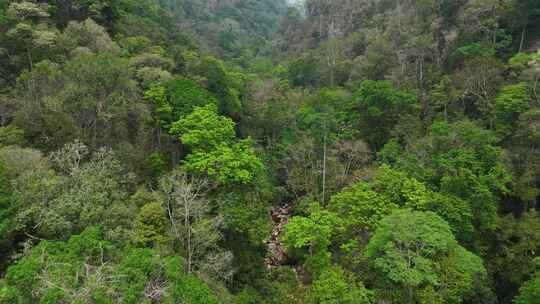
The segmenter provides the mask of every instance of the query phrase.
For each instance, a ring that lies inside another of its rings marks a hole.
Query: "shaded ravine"
[[[310,277],[301,264],[294,261],[291,258],[287,253],[285,246],[282,241],[282,238],[285,232],[285,228],[292,215],[292,207],[288,204],[284,204],[284,205],[273,207],[270,212],[273,228],[268,239],[265,242],[267,249],[267,254],[264,263],[267,269],[271,271],[283,266],[287,266],[291,268],[295,275],[297,283],[297,292],[289,295],[296,303],[303,303],[301,297],[298,296],[304,293],[310,281]]]
[[[270,212],[271,219],[273,224],[273,228],[270,235],[269,239],[265,241],[267,248],[267,255],[264,261],[265,266],[269,269],[281,266],[287,261],[287,254],[284,246],[281,240],[282,235],[285,231],[285,227],[288,222],[291,215],[291,209],[290,205],[286,204],[281,206],[273,207]]]

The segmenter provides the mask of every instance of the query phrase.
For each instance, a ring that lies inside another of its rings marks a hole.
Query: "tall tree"
[[[457,243],[447,223],[434,213],[402,210],[394,213],[384,219],[365,249],[365,254],[371,261],[373,269],[379,274],[376,279],[377,285],[381,298],[400,299],[406,303],[415,303],[423,301],[434,301],[444,303],[458,303],[486,296],[481,288],[486,288],[487,273],[480,258],[469,252]]]
[[[223,237],[221,232],[223,220],[220,216],[212,216],[210,203],[206,195],[209,185],[204,179],[193,178],[183,173],[177,171],[160,180],[160,191],[164,197],[165,205],[172,229],[174,239],[179,242],[183,253],[186,259],[185,264],[185,271],[190,274],[198,271],[222,279],[229,279],[233,273],[229,266],[232,260],[232,254],[220,248],[219,243]]]

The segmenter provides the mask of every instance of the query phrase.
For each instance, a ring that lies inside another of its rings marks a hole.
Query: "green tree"
[[[404,173],[384,165],[376,171],[372,180],[368,182],[362,181],[336,194],[331,198],[328,209],[338,214],[343,221],[345,232],[338,237],[340,241],[362,247],[379,225],[382,219],[398,209],[408,208],[418,211],[433,211],[450,223],[452,230],[460,240],[469,238],[473,228],[472,224],[473,218],[471,207],[467,202],[450,194],[435,192],[431,190],[424,184]]]
[[[315,203],[310,206],[308,217],[297,216],[292,218],[287,225],[284,240],[287,245],[292,248],[308,248],[311,254],[316,251],[324,250],[330,245],[332,236],[338,226],[339,219],[335,213],[324,210],[319,204]]]
[[[13,125],[21,129],[25,133],[25,137],[37,147],[46,150],[53,150],[61,148],[64,144],[74,140],[79,136],[80,131],[77,124],[69,114],[64,111],[56,111],[61,104],[61,100],[57,96],[63,88],[64,76],[60,65],[47,60],[35,64],[32,71],[25,72],[20,75],[17,87],[21,97],[17,99],[17,106],[14,115]]]
[[[88,228],[78,235],[74,235],[64,242],[42,241],[15,264],[9,268],[4,279],[0,281],[0,303],[14,303],[18,304],[37,303],[93,303],[102,304],[117,303],[128,304],[143,303],[160,300],[164,303],[176,303],[180,300],[184,303],[218,303],[216,296],[208,286],[199,279],[183,272],[179,256],[161,256],[149,249],[118,248],[103,238],[103,234],[98,228]]]
[[[209,105],[197,108],[190,114],[174,123],[171,128],[170,132],[175,135],[179,135],[180,139],[184,144],[189,146],[195,151],[203,151],[207,152],[215,149],[221,145],[230,145],[235,138],[235,123],[229,118],[218,114],[216,106]]]
[[[168,304],[179,303],[176,301],[181,301],[181,303],[199,304],[200,303],[216,304],[220,303],[217,297],[210,287],[201,280],[194,276],[177,271],[182,268],[178,258],[168,258],[165,263],[165,274],[167,279],[172,285],[165,296],[164,302]]]
[[[515,85],[509,85],[502,88],[495,101],[495,114],[497,119],[496,127],[497,131],[505,137],[513,133],[516,127],[520,115],[530,109],[530,98],[527,85],[523,83],[520,83]]]
[[[457,24],[460,27],[462,34],[461,38],[464,42],[475,43],[482,48],[487,49],[491,49],[493,53],[502,50],[510,45],[512,37],[508,34],[506,29],[502,26],[500,18],[504,7],[499,3],[482,0],[480,1],[474,1],[463,5],[463,13],[459,16]]]
[[[540,267],[540,262],[538,258],[535,260],[536,264],[536,271],[533,275],[531,279],[525,283],[523,285],[520,289],[519,295],[514,298],[513,303],[518,304],[536,304],[540,303],[540,276],[538,268]]]
[[[332,244],[332,239],[340,229],[341,225],[341,220],[338,215],[330,211],[324,209],[317,203],[312,203],[309,208],[309,213],[308,217],[300,216],[291,217],[285,228],[286,231],[283,240],[286,246],[290,249],[307,249],[308,253],[306,264],[314,275],[319,275],[322,270],[329,265],[331,256],[327,248]]]
[[[361,282],[356,282],[347,275],[344,270],[338,267],[333,267],[327,269],[322,272],[318,279],[313,282],[308,292],[307,303],[320,304],[366,304],[370,303],[367,291]]]
[[[219,115],[215,106],[209,104],[208,106],[196,108],[192,113],[173,124],[170,130],[171,134],[179,135],[180,141],[192,149],[192,153],[188,155],[184,161],[183,166],[189,173],[205,175],[221,185],[227,186],[235,184],[248,184],[252,182],[255,176],[263,167],[262,163],[256,154],[249,139],[237,141],[235,135],[235,123],[229,118]]]
[[[500,197],[511,192],[510,188],[512,177],[504,160],[503,150],[496,145],[498,139],[492,131],[485,130],[472,122],[465,120],[454,123],[436,121],[429,128],[426,137],[414,140],[406,146],[408,152],[398,154],[398,159],[394,160],[395,167],[402,171],[408,172],[412,176],[425,183],[438,192],[456,197],[468,203],[473,214],[473,222],[476,232],[483,231],[493,231],[496,227]],[[477,241],[486,240],[476,233]]]
[[[525,0],[519,1],[515,0],[511,0],[504,4],[507,6],[505,8],[512,27],[516,34],[519,33],[519,39],[515,39],[519,42],[519,52],[522,52],[527,45],[527,43],[530,39],[529,31],[532,25],[535,24],[540,16],[540,7],[536,1],[532,0]]]
[[[407,114],[414,114],[417,107],[416,97],[412,94],[405,91],[395,90],[390,82],[386,81],[375,81],[367,80],[362,82],[355,94],[349,105],[346,106],[345,111],[349,113],[348,121],[358,128],[373,150],[379,150],[390,138],[391,132],[398,123],[401,117]]]
[[[221,111],[227,115],[232,116],[238,115],[242,107],[240,96],[242,88],[242,83],[238,83],[234,73],[229,72],[225,67],[224,62],[212,56],[204,56],[196,66],[194,72],[203,79],[207,89],[215,95],[221,101]]]
[[[211,179],[215,181],[220,185],[226,186],[235,185],[244,185],[249,184],[254,180],[256,175],[262,170],[263,164],[253,149],[251,140],[242,140],[229,147],[224,145],[220,145],[210,152],[196,151],[187,156],[183,164],[183,168],[194,174],[201,174],[206,175]]]
[[[0,241],[0,257],[2,257],[2,261],[7,261],[9,253],[11,252],[13,244],[12,243],[13,239],[14,223],[13,218],[16,211],[16,206],[12,192],[12,187],[8,176],[6,168],[0,160],[0,236],[1,234]],[[2,269],[6,266],[4,263],[0,263],[0,268]]]
[[[189,114],[197,107],[203,107],[212,104],[216,106],[220,106],[218,100],[208,91],[192,80],[180,77],[165,83],[166,93],[169,101],[173,109],[173,122]]]
[[[83,53],[102,53],[109,52],[115,54],[119,52],[119,47],[110,37],[106,31],[107,30],[96,23],[96,22],[89,18],[84,21],[80,22],[73,21],[69,22],[59,39],[60,46],[72,55]]]
[[[192,113],[196,107],[204,107],[208,105],[220,106],[218,100],[214,97],[205,89],[193,81],[182,77],[178,77],[160,85],[156,85],[147,90],[144,95],[145,99],[152,104],[154,120],[157,126],[167,131],[173,123]]]
[[[499,223],[500,227],[496,236],[497,249],[489,260],[491,268],[495,275],[499,297],[506,301],[508,301],[517,294],[519,288],[535,270],[535,261],[536,253],[540,248],[540,218],[537,212],[533,211],[528,211],[517,218],[510,214],[501,218]]]
[[[540,164],[540,155],[537,151],[540,143],[540,134],[535,126],[540,120],[540,110],[535,107],[520,115],[518,122],[518,126],[507,147],[508,154],[512,162],[513,174],[515,175],[514,182],[514,192],[521,200],[521,207],[527,209],[536,205],[536,198],[540,192],[538,185],[538,171],[537,169]]]
[[[291,62],[288,68],[288,79],[290,83],[294,86],[303,86],[308,87],[315,86],[321,82],[322,75],[317,68],[319,65],[319,61],[313,53],[307,53],[298,58]]]
[[[34,64],[51,55],[50,51],[53,51],[57,44],[58,32],[55,28],[48,27],[47,20],[50,16],[48,12],[49,5],[41,3],[37,1],[23,1],[19,2],[12,2],[7,11],[7,17],[11,20],[12,26],[6,33],[9,43],[10,50],[15,56],[15,62],[10,62],[16,66],[20,65],[24,68],[33,69]],[[22,58],[18,56],[24,54]]]
[[[84,0],[74,0],[70,1],[53,1],[53,3],[56,7],[53,11],[55,14],[55,19],[60,25],[64,25],[69,21],[75,19],[79,19],[83,20],[91,18],[98,21],[101,24],[105,25],[111,30],[118,18],[120,4],[109,0],[98,0],[94,1]],[[121,4],[125,5],[130,2],[126,1]]]
[[[342,191],[332,197],[329,204],[329,209],[338,213],[344,220],[350,231],[351,236],[360,236],[364,233],[374,230],[378,225],[381,219],[399,207],[398,203],[389,200],[383,195],[377,192],[366,182],[359,182],[353,186]]]
[[[0,127],[0,147],[4,146],[15,145],[20,145],[24,143],[24,131],[17,127],[10,125],[4,127]]]
[[[87,226],[100,226],[108,233],[111,238],[119,241],[126,237],[128,227],[132,226],[136,210],[127,204],[127,192],[122,167],[109,151],[103,150],[97,151],[92,157],[88,158],[88,151],[85,146],[79,143],[73,143],[51,155],[50,163],[30,150],[11,150],[4,158],[15,157],[25,164],[11,163],[18,175],[15,180],[14,192],[21,207],[15,216],[16,226],[21,233],[54,239],[64,239],[75,233],[83,231]],[[26,165],[33,165],[31,169],[23,167]],[[53,167],[57,169],[60,173],[54,172]]]
[[[153,246],[160,244],[167,239],[168,221],[165,210],[158,201],[146,204],[142,207],[137,216],[135,225],[136,239],[143,244]]]
[[[481,259],[470,253],[459,245],[455,239],[448,224],[442,218],[431,212],[400,210],[383,219],[381,223],[365,249],[365,254],[377,274],[376,279],[377,286],[382,289],[379,294],[383,299],[387,297],[398,299],[406,303],[415,303],[430,294],[445,303],[461,303],[474,296],[478,284],[485,284],[487,274]],[[471,283],[461,284],[465,280]]]
[[[319,182],[320,184],[321,201],[326,201],[326,194],[329,187],[332,168],[337,171],[336,166],[331,166],[331,147],[341,138],[349,138],[353,136],[355,132],[347,124],[343,118],[342,108],[346,101],[349,97],[344,90],[336,89],[322,89],[315,94],[304,103],[300,108],[298,112],[300,128],[308,130],[307,134],[314,139],[315,150],[310,153],[316,154],[316,165],[312,168],[306,168],[310,163],[302,159],[300,166],[311,175],[320,174]],[[295,142],[293,149],[297,149],[297,142]],[[316,172],[309,172],[310,169]]]
[[[497,91],[504,81],[502,74],[504,67],[499,60],[491,56],[479,56],[466,61],[461,70],[457,71],[454,77],[461,101],[462,107],[462,112],[470,117],[484,121],[486,125],[493,127],[494,123],[494,101]],[[481,1],[485,3],[490,1]]]
[[[130,69],[127,60],[109,54],[105,53],[96,55],[79,55],[67,63],[64,69],[66,83],[61,94],[64,101],[64,108],[78,124],[86,143],[95,149],[111,142],[112,138],[117,138],[126,133],[128,116],[131,110],[135,108],[134,101],[137,96],[137,88],[132,76],[132,69]],[[124,124],[116,122],[127,122]]]
[[[67,242],[52,242],[46,241],[42,242],[16,264],[9,268],[5,279],[8,287],[6,291],[15,303],[31,303],[35,302],[48,303],[67,301],[80,301],[85,302],[94,299],[101,303],[108,303],[98,299],[104,300],[114,287],[110,284],[116,281],[112,266],[106,264],[103,259],[106,251],[110,250],[110,244],[102,240],[98,229],[91,228],[86,230],[80,235],[74,236]]]

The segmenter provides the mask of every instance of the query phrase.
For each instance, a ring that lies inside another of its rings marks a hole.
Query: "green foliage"
[[[488,274],[484,266],[481,258],[472,253],[460,246],[458,246],[448,257],[441,261],[441,286],[446,286],[448,287],[437,290],[438,296],[446,303],[481,302],[488,303],[493,302],[493,295],[488,284]]]
[[[97,24],[92,19],[88,19],[81,22],[69,22],[60,39],[61,46],[68,52],[74,54],[82,52],[99,53],[105,52],[118,53],[118,46],[111,39],[105,29]]]
[[[146,246],[151,245],[156,245],[166,240],[167,236],[166,235],[168,227],[168,220],[166,216],[165,209],[157,202],[147,204],[142,207],[137,216],[135,225],[136,237],[137,240]]]
[[[538,268],[540,267],[540,261],[537,257],[535,260],[536,266],[536,271],[533,275],[531,279],[526,282],[520,289],[519,295],[513,299],[513,303],[518,304],[535,304],[539,303],[540,295],[540,277]]]
[[[462,58],[467,59],[473,58],[484,57],[488,58],[494,56],[496,52],[493,48],[487,47],[481,44],[477,43],[472,43],[474,44],[464,46],[457,49],[456,51],[456,55]]]
[[[193,112],[195,108],[209,106],[218,106],[218,101],[206,90],[193,81],[182,77],[178,77],[161,85],[154,86],[144,92],[144,99],[151,103],[155,124],[159,127],[168,130],[174,122],[184,118]]]
[[[527,64],[533,60],[533,56],[534,55],[521,52],[520,52],[511,57],[508,62],[510,66],[511,67],[515,69],[522,70],[526,68]]]
[[[381,224],[365,248],[365,254],[372,262],[372,268],[380,274],[377,281],[379,288],[383,288],[380,294],[403,299],[408,303],[413,303],[423,297],[429,288],[433,289],[444,303],[460,303],[475,293],[475,284],[468,283],[464,280],[474,281],[479,280],[478,284],[485,284],[487,274],[480,258],[464,249],[456,242],[448,224],[442,218],[431,212],[400,210],[382,220]],[[460,260],[459,268],[455,268],[454,259]],[[455,284],[464,282],[463,285],[456,286]]]
[[[368,297],[368,293],[362,283],[351,281],[340,267],[335,267],[324,270],[321,274],[318,279],[314,281],[309,291],[307,303],[322,304],[335,304],[339,303],[350,304],[365,304],[370,303]]]
[[[398,123],[401,117],[407,114],[414,114],[417,106],[416,101],[416,97],[410,93],[399,90],[395,90],[390,82],[386,81],[375,81],[367,80],[362,82],[355,94],[353,99],[344,111],[349,112],[348,121],[351,123],[359,130],[374,150],[378,150],[389,140],[391,132]]]
[[[298,113],[300,122],[303,128],[310,132],[320,145],[324,145],[324,137],[328,141],[334,141],[340,138],[349,138],[355,135],[348,124],[344,119],[343,107],[349,99],[347,92],[339,89],[323,89],[319,91],[300,108]]]
[[[189,114],[197,107],[203,107],[212,104],[218,107],[219,102],[205,89],[193,81],[185,78],[177,78],[170,81],[165,84],[167,97],[173,109],[173,122]]]
[[[424,184],[402,172],[400,172],[385,165],[378,169],[374,178],[371,182],[360,182],[340,192],[332,197],[328,208],[339,214],[350,233],[350,237],[373,231],[377,228],[381,219],[399,208],[408,208],[416,210],[431,210],[449,222],[453,232],[460,237],[468,235],[473,231],[472,222],[472,211],[470,205],[465,201],[450,194],[435,192],[427,188]]]
[[[510,85],[503,87],[496,99],[495,104],[495,110],[497,118],[497,131],[507,136],[513,133],[513,131],[517,125],[517,123],[519,116],[530,108],[530,98],[527,86],[523,83],[515,85]]]
[[[164,128],[166,129],[173,120],[173,111],[172,107],[168,101],[166,96],[166,92],[165,87],[161,86],[154,86],[144,92],[144,99],[152,105],[152,111],[154,122],[158,128]]]
[[[420,210],[425,209],[426,204],[429,199],[430,194],[427,188],[424,184],[413,178],[410,178],[406,173],[394,170],[387,166],[382,166],[373,182],[373,188],[384,196],[386,200],[397,204],[402,207]]]
[[[78,138],[96,149],[104,145],[110,145],[114,139],[118,139],[122,142],[129,142],[128,130],[134,132],[141,120],[131,118],[129,113],[137,108],[134,104],[138,89],[127,61],[110,53],[84,54],[76,56],[67,62],[64,66],[48,61],[43,61],[35,65],[33,69],[23,74],[19,79],[19,84],[22,91],[20,105],[16,111],[14,124],[24,130],[26,137],[40,147],[48,151],[60,148],[65,144]],[[32,122],[40,122],[38,127]]]
[[[67,242],[56,242],[44,241],[32,249],[25,257],[9,268],[0,293],[0,300],[14,300],[8,303],[56,303],[64,301],[72,303],[146,303],[145,291],[148,286],[163,290],[166,299],[164,303],[176,303],[175,299],[181,299],[186,303],[217,303],[215,295],[203,282],[182,272],[178,256],[171,256],[163,259],[149,249],[129,249],[125,252],[114,247],[102,238],[102,234],[97,228],[89,228],[79,235],[72,236]]]
[[[374,191],[370,185],[364,182],[360,182],[349,188],[333,196],[329,204],[329,208],[340,214],[346,225],[352,230],[350,234],[355,235],[364,231],[372,231],[377,227],[380,220],[394,210],[398,208],[397,202],[390,201],[383,195]]]
[[[141,53],[150,47],[151,43],[151,41],[148,37],[144,36],[135,36],[133,37],[127,37],[122,39],[118,42],[123,51],[130,55],[140,54]]]
[[[182,303],[196,304],[203,303],[215,304],[219,303],[217,297],[207,285],[199,279],[191,275],[188,275],[179,271],[182,267],[180,261],[177,257],[170,257],[165,260],[165,275],[172,286],[165,299],[165,303],[177,303],[178,299]]]
[[[335,213],[322,209],[320,205],[314,202],[309,209],[309,217],[303,217],[299,216],[291,218],[286,227],[286,233],[284,237],[284,241],[290,248],[309,248],[310,252],[325,250],[330,244],[335,231],[339,229],[341,221],[339,217]]]
[[[149,249],[130,249],[124,256],[115,268],[116,273],[123,278],[120,282],[115,283],[115,287],[123,297],[122,303],[130,304],[143,303],[148,299],[144,299],[144,292],[149,283],[154,284],[151,280],[159,279],[161,275],[161,262],[156,254]],[[154,285],[155,289],[160,287]]]
[[[383,273],[385,278],[394,283],[406,287],[415,287],[421,284],[436,284],[437,279],[432,265],[433,261],[451,251],[457,244],[453,237],[448,224],[433,213],[413,212],[406,210],[399,211],[384,219],[366,248],[365,254],[373,259],[375,269]]]
[[[55,242],[42,242],[30,252],[31,253],[13,266],[9,268],[5,279],[8,286],[16,296],[18,303],[30,303],[34,301],[42,301],[46,303],[54,303],[54,301],[73,301],[80,296],[81,300],[94,298],[108,289],[107,282],[112,276],[109,267],[103,264],[99,265],[100,257],[104,258],[109,249],[110,244],[102,241],[99,229],[91,228],[86,230],[80,235],[72,237],[67,243]],[[97,267],[91,271],[83,271],[85,263]],[[92,291],[86,295],[82,292],[86,287]],[[77,272],[85,273],[78,281]]]
[[[496,226],[498,203],[497,195],[511,192],[509,188],[512,177],[503,160],[503,152],[500,147],[495,146],[498,139],[492,132],[481,128],[469,121],[462,121],[452,124],[445,122],[437,121],[431,125],[425,138],[416,142],[409,144],[410,149],[406,155],[400,154],[397,160],[393,160],[399,169],[408,173],[429,185],[439,192],[451,195],[466,201],[471,206],[465,209],[461,208],[465,212],[469,208],[473,213],[473,222],[476,228],[482,230],[493,230]]]
[[[253,180],[255,175],[264,167],[252,147],[252,142],[249,140],[244,140],[235,144],[231,147],[223,145],[218,146],[215,150],[208,152],[197,151],[187,156],[183,166],[187,171],[196,174],[203,174],[214,180],[222,185],[241,184],[248,184]]]
[[[13,115],[14,117],[13,125],[23,130],[28,141],[33,143],[37,147],[55,150],[61,147],[66,143],[73,140],[75,136],[80,132],[77,126],[68,113],[51,111],[57,103],[50,101],[53,97],[61,89],[59,85],[62,81],[63,76],[61,70],[61,66],[48,60],[35,64],[32,71],[25,72],[18,77],[21,93],[21,100],[20,105]],[[32,124],[36,121],[41,122],[38,124]]]
[[[536,256],[540,249],[539,219],[540,169],[539,50],[540,2],[535,0],[299,1],[274,0],[212,1],[186,0],[69,0],[0,0],[0,303],[96,303],[193,303],[426,303],[537,304],[539,285]]]
[[[309,254],[306,258],[305,264],[308,269],[313,275],[318,276],[326,267],[330,266],[331,260],[331,255],[327,248],[332,244],[333,237],[337,236],[342,226],[342,221],[337,214],[324,209],[317,203],[312,203],[309,208],[309,216],[305,217],[301,216],[296,216],[291,218],[285,227],[285,232],[283,239],[285,246],[292,250],[295,249],[307,249]]]
[[[13,218],[16,210],[16,206],[12,190],[11,182],[8,176],[6,168],[0,160],[0,236],[1,234],[0,241],[0,257],[5,261],[11,250],[14,226]],[[2,263],[0,263],[0,267],[5,267],[4,262]]]
[[[151,154],[150,154],[145,161],[145,167],[149,170],[152,177],[158,177],[164,173],[165,173],[168,168],[167,160],[165,158],[160,152],[155,152]]]
[[[73,233],[79,232],[90,226],[101,226],[108,232],[122,234],[126,228],[131,226],[134,212],[126,203],[127,195],[121,172],[122,168],[118,162],[109,151],[102,150],[95,153],[92,158],[83,164],[82,162],[87,153],[85,146],[77,142],[68,146],[52,155],[53,164],[57,166],[63,174],[56,174],[42,158],[34,161],[38,165],[31,170],[21,172],[15,182],[16,186],[14,192],[21,207],[14,219],[18,230],[22,232],[35,234],[39,236],[51,238],[66,238]],[[27,159],[32,156],[27,151]],[[10,153],[22,153],[16,150]]]
[[[234,74],[229,72],[222,61],[212,56],[204,56],[195,68],[195,71],[197,75],[203,78],[207,89],[215,95],[220,100],[222,112],[228,115],[233,116],[239,112],[242,105],[239,96],[241,89]]]
[[[470,240],[471,235],[474,231],[473,220],[474,219],[472,207],[468,202],[454,195],[446,193],[430,192],[430,198],[426,206],[426,209],[434,212],[449,223],[454,234],[459,241],[463,241]]]
[[[0,147],[3,146],[16,145],[20,145],[25,142],[24,141],[24,131],[21,129],[14,126],[8,126],[4,127],[0,127]]]
[[[288,68],[288,78],[290,83],[294,86],[315,86],[319,80],[320,76],[317,67],[319,63],[317,59],[312,53],[308,53],[299,58],[292,62]]]
[[[222,145],[230,145],[235,137],[235,123],[229,118],[217,114],[217,108],[212,105],[206,105],[208,106],[195,108],[193,112],[187,116],[179,120],[172,125],[170,132],[175,135],[179,135],[180,139],[184,144],[189,146],[195,151],[211,151]]]
[[[274,189],[269,181],[262,180],[263,176],[258,176],[253,182],[257,187],[253,189],[231,189],[229,192],[216,194],[215,201],[221,202],[219,212],[223,215],[227,229],[241,235],[245,235],[251,244],[258,244],[266,239],[272,228],[268,215],[271,204],[275,197]]]
[[[236,141],[235,134],[235,123],[229,118],[219,115],[215,106],[210,105],[197,108],[190,114],[172,125],[170,132],[179,135],[181,141],[192,149],[192,153],[188,155],[184,161],[183,167],[190,173],[204,175],[222,185],[241,184],[249,184],[254,178],[257,173],[263,166],[252,147],[252,141],[248,139]]]
[[[33,1],[23,1],[21,2],[12,2],[5,10],[4,18],[5,22],[2,37],[6,47],[2,49],[5,55],[11,55],[5,63],[11,72],[15,71],[15,74],[11,75],[12,81],[25,68],[32,69],[34,64],[51,56],[57,51],[58,30],[47,23],[50,16],[48,10],[50,6],[46,4],[37,3]],[[10,75],[6,75],[9,79]]]
[[[534,272],[536,264],[534,260],[535,256],[528,253],[537,251],[540,247],[540,219],[538,213],[534,211],[530,211],[522,215],[519,221],[512,215],[508,215],[500,219],[500,228],[496,238],[501,245],[491,260],[492,268],[496,270],[497,282],[505,288],[504,296],[508,297],[517,293],[518,289],[529,277]]]
[[[127,61],[109,54],[100,54],[96,55],[79,55],[69,62],[65,68],[65,74],[69,81],[65,86],[62,94],[65,100],[64,105],[67,112],[74,115],[87,142],[93,147],[98,147],[109,139],[111,135],[123,130],[113,128],[117,126],[111,118],[121,119],[126,117],[137,91],[132,75],[132,70],[128,65]]]

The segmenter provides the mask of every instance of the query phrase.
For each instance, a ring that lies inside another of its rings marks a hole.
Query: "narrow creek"
[[[266,242],[268,252],[264,262],[266,267],[270,269],[281,266],[286,262],[287,258],[287,254],[284,246],[281,239],[285,231],[285,227],[288,222],[291,215],[291,209],[290,205],[286,204],[281,206],[273,207],[270,213],[273,224],[273,228],[269,238]]]

